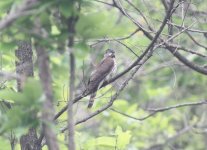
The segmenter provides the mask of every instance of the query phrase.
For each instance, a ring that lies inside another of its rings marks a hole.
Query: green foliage
[[[62,15],[66,18],[70,17],[73,13],[74,12],[73,3],[72,1],[62,0],[62,2],[60,4],[59,8]]]
[[[17,129],[15,130],[19,136],[26,132],[28,127],[33,127],[37,126],[39,122],[38,119],[39,111],[41,108],[42,103],[44,99],[42,95],[42,91],[39,82],[33,79],[28,79],[24,87],[22,92],[16,92],[8,89],[2,90],[0,91],[1,103],[7,102],[11,104],[11,109],[9,109],[0,116],[2,121],[0,125],[0,133],[3,133],[12,129]]]
[[[16,92],[16,80],[11,81],[0,78],[0,149],[5,150],[10,149],[9,140],[12,131],[18,139],[31,127],[35,127],[39,134],[41,120],[42,104],[45,99],[39,81],[38,76],[37,57],[35,53],[35,45],[37,44],[46,49],[50,58],[49,60],[51,72],[53,93],[55,101],[53,103],[57,112],[67,105],[69,94],[69,69],[68,38],[70,34],[68,31],[68,21],[70,17],[78,17],[77,21],[75,25],[74,41],[72,49],[75,56],[75,96],[79,95],[84,88],[83,83],[83,77],[87,83],[88,77],[93,69],[92,63],[94,64],[102,59],[105,48],[115,49],[119,73],[129,66],[137,57],[124,46],[117,43],[113,38],[117,39],[128,36],[138,28],[127,17],[123,15],[115,8],[97,1],[85,0],[42,0],[30,10],[24,12],[29,14],[22,16],[9,26],[0,32],[0,71],[10,72],[14,72],[15,68],[15,53],[18,41],[31,39],[34,52],[33,58],[35,79],[28,79],[25,83],[22,92]],[[139,70],[140,72],[132,79],[124,90],[115,101],[112,107],[116,112],[109,108],[109,109],[83,123],[76,126],[75,136],[77,150],[137,150],[150,149],[151,146],[161,145],[163,150],[175,149],[198,150],[206,149],[206,138],[205,134],[206,126],[206,110],[205,106],[191,106],[162,112],[143,120],[139,120],[150,114],[149,108],[160,108],[200,100],[206,99],[207,95],[206,91],[207,77],[180,65],[176,59],[163,48],[155,49],[154,54],[146,64]],[[125,1],[120,1],[126,11],[148,31],[147,25],[140,13],[143,13],[154,30],[157,31],[164,17],[165,11],[161,1],[154,1],[150,0],[140,1],[131,0],[135,6],[141,9],[139,13]],[[129,73],[113,83],[103,88],[98,91],[93,108],[87,111],[88,96],[74,105],[74,115],[75,121],[84,118],[107,104],[113,95],[130,73]],[[197,16],[196,13],[205,14],[206,6],[206,0],[192,0],[185,17],[184,28],[192,24],[192,20],[196,20],[195,24],[191,29],[207,30],[206,15]],[[138,56],[144,51],[151,41],[140,31],[131,37],[120,41],[130,47]],[[59,145],[61,150],[67,150],[68,133],[59,133],[58,132],[67,125],[67,111],[57,119],[57,125],[51,127],[57,132]],[[200,52],[206,55],[206,50],[192,42],[190,38],[184,32],[172,41],[173,42],[192,49],[196,52]],[[0,0],[0,19],[2,20],[10,11],[15,9],[23,0]],[[206,59],[179,50],[180,53],[192,62],[201,65],[205,64]],[[172,18],[173,24],[182,25],[183,19],[181,14],[182,6],[180,5],[176,10]],[[201,44],[206,45],[206,39],[203,33],[188,32]],[[168,27],[167,24],[161,36],[167,39],[168,35]],[[173,26],[174,35],[182,30]],[[35,30],[39,23],[40,27],[40,34]],[[109,39],[113,39],[106,42],[98,42],[102,39]],[[106,4],[113,1],[106,0]],[[153,36],[157,33],[149,32]],[[186,131],[186,127],[193,128]],[[45,145],[42,150],[48,149]],[[18,150],[21,146],[17,144]]]
[[[114,148],[116,144],[115,142],[115,138],[111,137],[99,137],[94,139],[93,139],[87,142],[86,146],[84,146],[88,149],[96,149],[98,147],[101,149],[105,148],[103,147],[110,149]]]
[[[7,42],[9,43],[5,42],[6,43],[1,42],[0,45],[0,49],[3,51],[7,51],[14,50],[16,47],[17,49],[17,47],[16,43],[12,42]]]
[[[119,125],[116,129],[115,134],[116,132],[117,139],[116,140],[117,144],[117,148],[120,149],[126,149],[126,147],[129,143],[132,135],[131,135],[130,131],[123,132],[121,127]]]
[[[2,137],[0,137],[0,146],[1,144],[0,150],[9,150],[10,149],[10,145],[9,141]]]
[[[78,33],[78,35],[84,39],[95,38],[96,38],[100,37],[105,36],[109,33],[111,29],[110,26],[112,25],[106,25],[106,19],[108,19],[108,17],[106,17],[106,13],[93,13],[89,14],[85,14],[81,16],[77,24],[76,29]]]
[[[15,0],[9,0],[5,1],[0,1],[0,8],[2,8],[0,11],[0,19],[1,17],[6,15],[5,12],[9,7],[11,7],[14,1]]]
[[[88,140],[84,146],[87,150],[91,150],[95,149],[94,150],[98,148],[99,149],[107,149],[111,150],[115,148],[120,150],[125,149],[126,149],[126,147],[129,143],[131,138],[131,134],[130,131],[126,131],[124,132],[120,126],[118,126],[115,131],[114,135],[112,136],[103,136],[99,137],[89,140]]]

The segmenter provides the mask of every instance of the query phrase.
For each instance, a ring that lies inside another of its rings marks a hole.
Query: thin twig
[[[187,31],[201,33],[207,33],[207,31],[195,29],[187,29]],[[181,29],[185,28],[183,27],[171,22],[166,23],[174,26],[180,29]]]
[[[119,0],[117,0],[119,2],[115,2],[117,1],[115,0],[113,0],[114,6],[115,7],[119,9],[122,13],[123,14],[126,16],[136,25],[143,31],[147,33],[153,33],[153,31],[149,31],[146,29],[138,22],[130,15],[128,14],[130,13],[127,13]]]
[[[162,108],[151,108],[147,109],[147,111],[151,111],[151,113],[149,113],[149,114],[145,116],[140,118],[134,117],[132,116],[117,110],[118,109],[111,108],[109,109],[124,116],[138,121],[142,121],[147,119],[151,117],[160,112],[167,111],[173,109],[185,107],[190,106],[194,106],[205,105],[207,104],[207,100],[203,100],[203,101],[188,103],[179,104],[172,106],[170,106]]]
[[[171,47],[170,44],[169,44],[165,42],[164,44],[167,50],[173,54],[178,60],[190,68],[202,74],[207,75],[207,69],[203,67],[191,62],[179,53],[175,47]],[[154,39],[152,35],[148,32],[147,31],[142,29],[141,27],[140,29],[148,39],[152,40]],[[119,9],[123,14],[124,15],[130,19],[133,23],[139,27],[139,25],[135,23],[133,19],[132,21],[132,18],[125,14],[121,8],[116,5],[114,6]],[[207,33],[207,31],[205,31],[193,30],[200,33]],[[173,9],[172,13],[173,13],[180,3],[178,3],[178,5]],[[160,38],[160,40],[161,42],[166,41],[164,39]],[[184,29],[184,28],[177,25],[175,26],[183,29]],[[189,29],[188,29],[187,31],[193,31]],[[167,24],[169,24],[169,23],[168,21]],[[175,25],[171,23],[170,23],[170,24]],[[114,0],[113,0],[114,2],[116,1]],[[162,21],[161,21],[162,23],[164,22]]]
[[[142,12],[142,11],[137,8],[131,1],[127,0],[126,0],[128,4],[132,6],[142,17],[145,21],[149,29],[152,30],[152,29],[145,16]]]
[[[120,40],[118,41],[122,40],[126,40],[130,38],[138,32],[140,31],[140,29],[136,29],[135,31],[128,35],[124,37],[114,38],[108,38],[95,40],[96,42],[91,44],[90,47],[93,47],[100,43],[105,42],[113,41],[116,40]]]
[[[201,44],[197,41],[195,39],[189,32],[185,32],[194,43],[199,46],[207,50],[207,46]]]
[[[178,50],[182,50],[186,52],[188,52],[192,54],[194,54],[201,57],[206,58],[207,58],[207,55],[205,55],[201,53],[194,51],[188,48],[184,47],[180,45],[173,44],[169,44],[170,46]],[[165,46],[162,47],[167,48]]]
[[[122,42],[118,40],[114,40],[125,47],[137,57],[139,57],[131,48]]]
[[[95,0],[93,1],[98,2],[106,5],[111,6],[113,7],[114,5],[103,1],[97,0]]]

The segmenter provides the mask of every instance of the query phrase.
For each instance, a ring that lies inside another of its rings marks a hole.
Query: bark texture
[[[34,75],[33,68],[33,58],[32,60],[33,54],[32,49],[31,42],[22,41],[18,43],[18,48],[15,52],[16,58],[17,56],[16,67],[16,73],[20,75],[23,79],[23,80],[18,79],[17,82],[17,88],[20,93],[24,84],[24,79],[25,81],[27,77],[31,77]],[[27,134],[22,136],[20,139],[21,150],[41,150],[41,149],[38,145],[38,140],[36,131],[34,128],[30,128]]]
[[[18,48],[15,52],[15,56],[17,57],[16,66],[16,73],[20,75],[23,79],[26,79],[28,77],[32,77],[34,73],[33,72],[33,62],[32,60],[33,54],[31,46],[31,44],[30,42],[22,41],[18,43]],[[24,83],[20,80],[18,78],[17,83],[17,88],[19,92],[21,91]]]

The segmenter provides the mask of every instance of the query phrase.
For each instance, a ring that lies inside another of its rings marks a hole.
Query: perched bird
[[[100,63],[96,66],[94,71],[92,73],[89,79],[87,89],[91,94],[90,93],[90,98],[88,106],[88,108],[91,108],[94,102],[94,100],[96,95],[96,91],[100,88],[104,81],[108,79],[113,72],[114,72],[116,67],[115,56],[115,52],[113,50],[109,49],[107,49],[104,55],[104,57]]]

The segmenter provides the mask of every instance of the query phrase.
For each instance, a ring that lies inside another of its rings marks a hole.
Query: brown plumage
[[[91,92],[90,98],[88,106],[88,108],[91,108],[94,102],[95,96],[96,96],[96,92],[100,87],[110,73],[114,70],[115,62],[115,58],[114,51],[110,50],[107,50],[104,56],[104,59],[97,65],[95,69],[92,73],[89,80],[87,88],[88,91]]]

